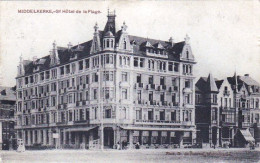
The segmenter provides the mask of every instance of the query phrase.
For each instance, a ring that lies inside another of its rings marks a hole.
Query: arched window
[[[127,57],[127,65],[130,66],[130,57]]]
[[[186,53],[186,57],[188,60],[189,56],[189,51],[187,49]]]
[[[109,39],[107,39],[107,43],[106,47],[110,47],[109,43]]]
[[[120,55],[119,59],[120,61],[120,65],[122,65],[122,57]]]
[[[111,39],[111,47],[113,48],[114,47],[113,43],[113,39]]]
[[[113,55],[110,55],[110,64],[113,64]]]
[[[126,65],[126,57],[123,58],[124,65]]]
[[[94,49],[97,50],[97,42],[95,41],[94,45]]]
[[[124,49],[126,49],[126,41],[124,39]]]

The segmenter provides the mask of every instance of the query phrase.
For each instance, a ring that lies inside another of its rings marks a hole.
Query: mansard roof
[[[185,41],[180,42],[172,44],[171,42],[141,37],[138,36],[128,35],[130,43],[133,48],[133,55],[140,56],[144,57],[147,56],[146,52],[145,45],[157,49],[163,49],[168,57],[168,60],[176,61],[180,61],[180,55],[182,52],[185,45]],[[90,55],[91,48],[93,40],[89,40],[89,41],[79,44],[70,48],[61,47],[57,47],[58,54],[59,60],[59,64],[62,65],[70,62],[74,59],[79,59],[84,58]],[[103,47],[103,43],[102,39],[107,36],[111,36],[115,37],[115,44],[118,45],[121,35],[125,33],[121,29],[116,32],[115,19],[115,13],[111,13],[109,12],[108,16],[108,20],[103,31],[98,29],[98,35],[100,39],[101,47]],[[34,70],[40,71],[45,70],[51,68],[50,61],[51,60],[50,55],[41,58],[35,61],[36,62],[29,61],[24,64],[25,75],[29,75],[33,73]],[[149,57],[157,58],[156,56],[151,56]],[[162,59],[159,55],[158,58]],[[76,58],[75,56],[76,53]]]

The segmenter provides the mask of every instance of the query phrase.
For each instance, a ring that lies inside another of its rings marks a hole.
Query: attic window
[[[124,39],[124,49],[126,49],[126,41]]]
[[[187,49],[186,54],[186,58],[189,58],[189,51]]]

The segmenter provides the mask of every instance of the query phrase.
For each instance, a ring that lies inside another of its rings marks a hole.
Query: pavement
[[[207,149],[148,149],[118,150],[106,149],[102,151],[98,150],[29,150],[20,153],[15,151],[0,151],[0,162],[9,163],[17,163],[15,162],[24,163],[46,163],[44,162],[53,163],[87,162],[100,163],[98,162],[115,163],[119,162],[130,163],[134,162],[141,163],[154,162],[167,163],[178,162],[176,163],[201,162],[207,162],[212,163],[219,162],[223,163],[227,162],[229,163],[236,162],[260,162],[260,149],[258,148],[255,150],[250,150],[247,148],[234,148],[226,149],[220,148],[214,149],[211,148]]]

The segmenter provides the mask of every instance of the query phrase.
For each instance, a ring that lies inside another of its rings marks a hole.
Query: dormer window
[[[124,49],[126,49],[126,41],[124,39]]]
[[[189,56],[189,51],[186,51],[186,57],[188,60]]]
[[[109,48],[109,40],[107,38],[107,43],[106,47]]]
[[[113,49],[113,39],[111,39],[111,46]]]

